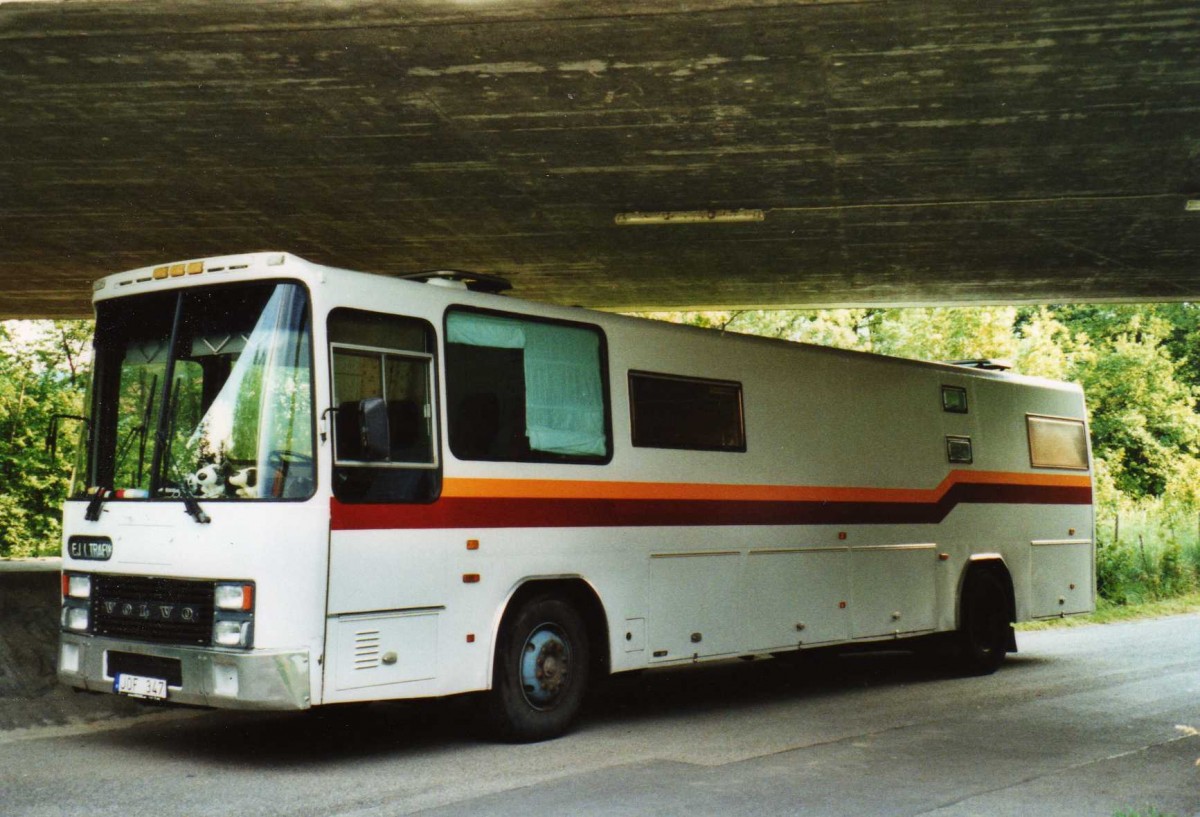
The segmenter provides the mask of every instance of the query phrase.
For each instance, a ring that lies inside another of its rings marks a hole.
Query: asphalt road
[[[1021,653],[991,678],[953,678],[906,654],[846,656],[793,666],[774,661],[739,662],[614,680],[592,697],[580,727],[566,738],[535,745],[513,746],[492,744],[474,734],[467,702],[375,705],[319,716],[157,710],[124,720],[0,733],[0,813],[3,817],[263,815],[386,817],[393,815],[737,815],[1104,815],[1130,811],[1190,816],[1200,812],[1200,739],[1177,732],[1176,724],[1200,725],[1200,617],[1188,616],[1145,622],[1021,634]]]

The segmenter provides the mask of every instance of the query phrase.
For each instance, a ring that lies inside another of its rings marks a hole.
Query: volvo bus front
[[[253,708],[304,708],[314,704],[312,690],[319,690],[328,532],[328,506],[317,501],[312,320],[309,292],[304,280],[282,275],[285,256],[256,256],[189,263],[110,276],[97,286],[94,370],[80,456],[64,515],[63,596],[59,678],[78,688],[195,704]]]

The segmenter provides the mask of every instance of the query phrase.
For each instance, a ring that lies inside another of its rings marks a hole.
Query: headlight
[[[214,623],[213,640],[215,645],[229,647],[244,647],[249,646],[250,621],[219,620]]]
[[[253,607],[254,585],[245,583],[225,583],[216,585],[214,592],[214,606],[220,610],[252,611]]]
[[[255,585],[250,582],[240,582],[224,581],[215,584],[213,594],[214,614],[212,636],[213,646],[249,649],[253,644],[254,593]]]
[[[81,632],[87,632],[89,624],[89,610],[84,607],[64,607],[62,613],[62,623],[63,627],[69,630]]]
[[[86,574],[69,574],[63,573],[63,596],[70,598],[86,599],[91,597],[91,576]]]

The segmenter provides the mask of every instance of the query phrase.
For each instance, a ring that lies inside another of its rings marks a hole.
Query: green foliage
[[[1094,450],[1114,467],[1114,477],[1120,490],[1134,497],[1161,496],[1180,461],[1195,460],[1200,442],[1200,425],[1193,407],[1196,399],[1195,389],[1179,377],[1180,362],[1172,360],[1160,337],[1145,333],[1117,335],[1078,361],[1073,370],[1075,377],[1084,387],[1091,415],[1091,428]]]
[[[1070,369],[1075,359],[1087,349],[1086,339],[1077,338],[1065,323],[1059,320],[1054,311],[1046,307],[1018,309],[1013,330],[1019,342],[1014,362],[1017,371],[1028,375],[1059,380],[1068,379]]]
[[[65,420],[56,456],[46,451],[44,443],[53,414],[80,414],[88,376],[90,323],[61,321],[0,322],[0,556],[25,556],[57,552],[61,531],[61,509],[74,459],[80,423]]]
[[[954,308],[933,308],[883,311],[876,323],[873,335],[873,352],[925,360],[958,360],[987,358],[1014,359],[1018,348],[1018,339],[1012,332],[1017,310],[1011,307],[981,307],[972,309]]]
[[[1133,548],[1116,542],[1098,546],[1096,555],[1097,591],[1100,596],[1123,606],[1139,599],[1141,586],[1141,575]]]
[[[645,313],[643,317],[711,329],[863,351],[871,351],[873,324],[884,310],[862,309],[804,311],[790,310],[745,310],[725,312],[667,312]]]

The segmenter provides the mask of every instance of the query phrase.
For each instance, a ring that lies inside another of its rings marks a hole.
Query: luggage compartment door
[[[1092,540],[1042,540],[1031,542],[1031,578],[1030,617],[1042,618],[1069,614],[1090,612],[1095,604],[1092,593],[1094,548]]]
[[[851,602],[853,638],[868,638],[889,635],[907,635],[933,630],[935,626],[937,559],[936,546],[931,543],[889,545],[855,548],[851,552],[853,595]]]

